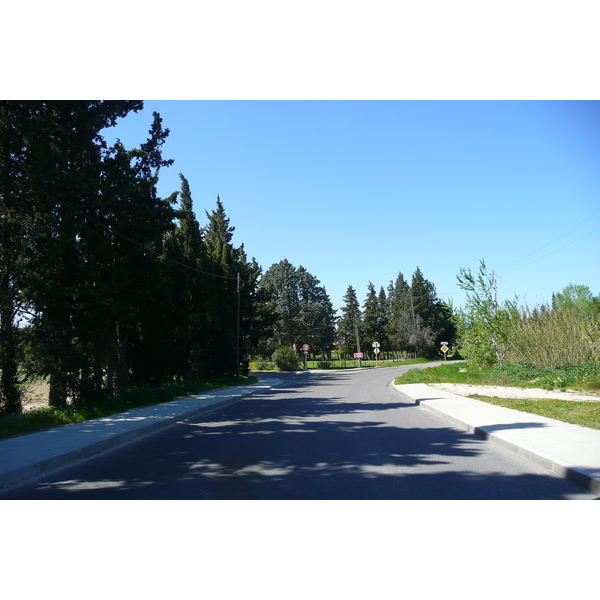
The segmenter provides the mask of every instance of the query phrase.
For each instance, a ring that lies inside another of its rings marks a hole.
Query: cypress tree
[[[356,327],[359,331],[359,336],[362,329],[362,317],[356,291],[350,284],[343,299],[345,304],[341,309],[341,316],[337,324],[337,330],[338,342],[343,351],[347,354],[352,354],[356,351]]]
[[[363,326],[364,338],[362,341],[364,344],[364,351],[372,354],[373,343],[377,342],[381,343],[378,316],[378,300],[374,285],[370,281],[368,287],[367,296],[363,305]]]

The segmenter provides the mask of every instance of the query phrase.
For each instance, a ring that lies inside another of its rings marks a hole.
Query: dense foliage
[[[262,320],[255,307],[260,266],[248,260],[243,248],[232,245],[232,228],[218,196],[216,210],[207,213],[208,224],[201,228],[193,212],[190,185],[181,174],[181,190],[166,198],[158,197],[156,187],[160,170],[173,162],[162,157],[162,147],[170,132],[162,126],[160,115],[154,113],[147,140],[134,149],[127,149],[119,142],[109,148],[101,133],[128,114],[142,109],[142,102],[80,101],[2,101],[0,109],[0,411],[20,412],[22,384],[33,376],[48,378],[50,406],[106,399],[131,388],[235,373]]]
[[[269,267],[260,281],[260,289],[268,300],[269,312],[273,315],[272,334],[264,340],[263,353],[269,354],[277,347],[285,345],[299,352],[303,344],[309,344],[312,353],[328,355],[334,347],[335,337],[335,312],[328,294],[317,278],[301,266],[297,268],[285,259]]]
[[[474,363],[483,366],[525,364],[533,367],[555,369],[579,366],[597,362],[600,356],[600,298],[594,298],[588,286],[570,285],[554,296],[552,304],[535,307],[519,306],[517,298],[499,303],[495,297],[495,273],[490,273],[482,260],[476,277],[469,269],[461,269],[458,278],[460,287],[468,293],[465,307],[457,313],[461,352]]]
[[[404,355],[423,356],[439,358],[441,341],[454,345],[455,327],[451,308],[438,298],[433,283],[425,279],[418,266],[412,277],[410,286],[406,281],[401,271],[394,282],[390,281],[387,291],[381,286],[378,293],[373,283],[369,282],[367,289],[367,295],[361,310],[354,287],[348,286],[337,329],[338,348],[344,353],[350,355],[359,350],[366,356],[374,357],[374,343],[378,343],[382,355]]]

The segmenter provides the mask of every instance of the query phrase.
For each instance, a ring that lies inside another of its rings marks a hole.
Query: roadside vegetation
[[[419,383],[453,383],[492,386],[508,386],[528,388],[539,388],[549,390],[575,390],[587,393],[600,394],[600,363],[590,363],[580,366],[569,366],[558,369],[535,367],[523,362],[515,365],[509,365],[489,367],[481,367],[469,362],[464,363],[452,363],[426,369],[411,370],[394,381],[398,384]]]
[[[360,366],[358,360],[341,358],[336,359],[307,360],[307,367],[309,370],[332,369],[353,369],[361,366],[365,368],[403,366],[428,363],[432,360],[428,358],[418,358],[402,360],[362,360]],[[294,369],[279,369],[277,364],[272,361],[259,360],[250,362],[250,371],[257,371],[296,370]],[[301,369],[304,367],[298,361],[296,369]]]
[[[479,395],[471,395],[472,398],[500,406],[524,412],[535,414],[565,422],[595,429],[600,429],[600,403],[596,402],[546,399],[511,399],[491,397]]]
[[[485,262],[481,261],[479,272],[475,275],[463,268],[458,277],[460,287],[467,292],[467,301],[464,308],[456,312],[458,349],[468,361],[428,369],[411,371],[396,379],[397,384],[418,383],[451,383],[490,386],[511,386],[565,391],[572,390],[600,396],[600,297],[594,297],[587,286],[570,285],[554,296],[551,304],[532,308],[519,306],[517,298],[501,303],[497,302],[495,274],[487,272]],[[470,397],[494,404],[600,430],[600,402],[538,399],[505,399],[474,394]]]
[[[423,369],[414,369],[395,379],[395,384],[425,383],[448,383],[529,388],[539,388],[549,390],[573,390],[592,395],[598,395],[598,402],[532,398],[514,399],[485,396],[480,394],[470,394],[468,397],[501,406],[591,428],[600,429],[600,363],[591,363],[578,367],[566,367],[559,369],[532,367],[524,364],[489,367],[479,367],[471,363],[458,363]]]
[[[31,433],[66,425],[108,416],[138,408],[172,401],[178,398],[200,394],[214,390],[251,384],[259,381],[253,376],[231,376],[168,384],[158,387],[133,387],[122,394],[93,401],[84,401],[57,407],[40,407],[27,412],[15,414],[0,413],[0,439]]]

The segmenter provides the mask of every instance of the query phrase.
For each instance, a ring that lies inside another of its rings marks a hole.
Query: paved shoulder
[[[467,430],[533,461],[549,469],[559,475],[573,481],[595,493],[600,493],[600,431],[495,405],[461,396],[423,384],[394,385],[395,390],[426,409],[441,415]]]
[[[226,405],[252,394],[261,392],[283,383],[282,379],[268,378],[251,385],[224,389],[179,399],[169,402],[132,410],[110,416],[7,439],[0,442],[0,488],[5,487],[79,460],[84,459],[139,437],[153,433],[158,430],[183,420]]]

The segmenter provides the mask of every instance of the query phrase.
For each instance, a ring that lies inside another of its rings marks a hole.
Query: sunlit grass
[[[596,429],[600,429],[600,402],[575,401],[544,399],[510,399],[476,395],[469,395],[469,397],[496,405],[546,417],[573,424]]]
[[[22,414],[0,414],[0,439],[26,434],[111,415],[132,409],[171,401],[177,398],[194,395],[213,390],[250,384],[259,381],[253,376],[246,377],[226,377],[171,384],[155,388],[133,388],[120,395],[93,402],[83,402],[63,407],[45,407],[37,408]]]
[[[358,360],[333,359],[324,361],[312,360],[307,360],[307,366],[309,370],[322,369],[353,369],[361,366],[364,368],[397,366],[403,366],[433,362],[431,359],[423,358],[418,358],[414,359],[400,360],[395,361],[389,360],[362,360],[360,366]],[[277,371],[275,363],[268,361],[254,361],[249,364],[252,371]],[[299,367],[303,368],[302,360]]]
[[[481,368],[465,363],[456,363],[426,369],[412,370],[396,379],[395,383],[399,384],[418,383],[458,383],[480,385],[492,385],[540,388],[549,390],[556,389],[572,389],[596,393],[600,387],[600,364],[594,363],[557,369],[533,367],[525,363],[487,368]]]
[[[566,388],[597,393],[598,389],[598,380],[597,367],[593,364],[556,370],[552,369],[534,368],[523,364],[491,368],[479,368],[470,366],[466,363],[458,363],[423,369],[414,369],[395,379],[395,384],[425,383],[423,384],[445,383],[532,388],[559,389]],[[591,428],[600,429],[600,402],[544,399],[510,399],[476,395],[469,395],[473,398],[501,406]]]

